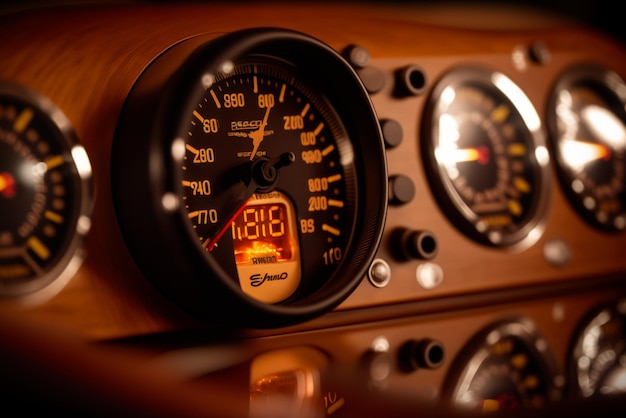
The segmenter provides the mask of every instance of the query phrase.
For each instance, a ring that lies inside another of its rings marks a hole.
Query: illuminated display
[[[246,264],[268,264],[292,260],[293,256],[294,239],[288,223],[289,211],[294,211],[284,197],[277,193],[271,193],[272,201],[267,204],[265,199],[257,200],[255,198],[251,199],[245,208],[233,222],[231,227],[235,258],[237,265]]]

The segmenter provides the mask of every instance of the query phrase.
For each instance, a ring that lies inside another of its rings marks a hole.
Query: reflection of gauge
[[[526,321],[514,321],[500,324],[487,330],[470,343],[466,352],[456,359],[454,367],[461,371],[459,375],[452,375],[448,385],[453,402],[460,407],[481,411],[491,411],[522,408],[540,408],[558,399],[563,379],[555,374],[554,363],[545,340],[539,336],[532,325]]]
[[[561,181],[570,200],[582,216],[593,225],[610,231],[623,230],[626,225],[626,85],[616,74],[596,68],[580,68],[566,73],[557,84],[552,99],[549,116],[554,151]]]
[[[386,206],[386,169],[380,130],[366,93],[352,69],[330,48],[304,35],[278,30],[255,30],[235,33],[202,45],[193,53],[185,54],[186,42],[178,46],[152,64],[138,82],[124,110],[113,151],[113,177],[117,208],[127,241],[142,270],[169,296],[194,312],[214,317],[216,312],[242,319],[246,325],[277,326],[319,314],[340,302],[358,284],[379,242]],[[164,69],[178,67],[170,81],[158,80]],[[151,89],[157,82],[168,86],[163,90]],[[173,64],[172,60],[182,55],[188,56]]]
[[[538,239],[540,218],[543,214],[547,198],[548,154],[540,134],[540,120],[530,102],[519,88],[503,74],[475,69],[463,69],[449,73],[435,87],[426,115],[423,140],[426,170],[435,189],[435,195],[450,218],[462,231],[483,244],[501,246],[514,244],[524,239],[530,241]]]
[[[76,268],[80,257],[76,257],[80,241],[89,228],[89,216],[91,208],[91,173],[89,161],[83,148],[78,145],[67,120],[49,101],[34,93],[14,85],[0,84],[0,212],[0,297],[19,297],[34,294],[43,297],[42,289],[47,289],[45,296],[59,290]]]
[[[614,305],[603,307],[586,320],[575,339],[571,358],[572,388],[573,395],[588,397],[598,394],[626,393],[626,300]]]

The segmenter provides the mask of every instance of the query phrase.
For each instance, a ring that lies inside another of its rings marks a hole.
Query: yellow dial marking
[[[307,102],[303,109],[300,115],[303,117],[307,114],[310,108],[310,104],[308,103]]]
[[[324,156],[324,157],[331,153],[334,149],[334,145],[329,145],[329,146],[322,150],[322,156]]]
[[[509,145],[508,150],[509,155],[515,157],[521,157],[526,155],[527,153],[527,149],[525,145],[517,143],[517,144],[514,143]]]
[[[50,170],[62,165],[64,162],[64,158],[62,155],[58,155],[50,158],[47,160],[45,162],[47,169]]]
[[[513,200],[509,200],[508,204],[508,208],[510,213],[515,216],[519,216],[523,213],[523,209],[522,206],[519,201],[515,200],[511,199]]]
[[[327,179],[329,183],[334,183],[332,182],[340,181],[342,177],[341,174],[337,174],[335,175],[329,176]]]
[[[513,348],[513,344],[512,341],[508,340],[502,340],[495,343],[492,347],[492,353],[496,355],[508,354],[508,353],[512,352]]]
[[[328,205],[331,206],[341,208],[345,207],[344,206],[344,202],[342,201],[337,200],[333,199],[329,199],[328,201]]]
[[[36,237],[33,236],[28,239],[27,244],[30,249],[42,260],[47,260],[50,256],[50,251],[47,246]]]
[[[186,180],[183,180],[182,183],[183,187],[189,187],[191,186],[191,182]]]
[[[518,370],[522,370],[526,368],[528,361],[529,360],[527,355],[522,353],[523,354],[519,354],[512,357],[510,362],[513,367]]]
[[[496,108],[493,111],[491,115],[492,120],[499,122],[504,121],[508,116],[510,112],[510,109],[505,105],[501,105]]]
[[[324,127],[324,123],[320,123],[314,131],[314,133],[317,137]]]
[[[283,84],[281,88],[281,90],[279,96],[279,102],[282,103],[284,102],[284,98],[286,90],[286,84]]]
[[[524,379],[523,384],[527,389],[534,389],[538,387],[540,383],[540,381],[538,377],[534,375],[529,375]]]
[[[523,178],[521,177],[516,177],[514,180],[514,184],[515,188],[521,192],[525,193],[529,193],[532,189],[531,185]]]
[[[186,144],[185,146],[186,150],[196,155],[200,154],[199,153],[199,150],[195,148],[189,144]]]
[[[58,224],[62,224],[64,220],[64,218],[59,214],[55,212],[48,210],[44,213],[45,218],[53,222]]]
[[[258,81],[257,76],[254,76],[253,79],[253,91],[254,93],[258,93]]]
[[[193,112],[194,117],[196,117],[200,122],[204,122],[204,118],[195,110]]]
[[[217,108],[219,109],[221,108],[221,104],[214,90],[210,90],[210,93],[214,101]]]
[[[499,401],[492,399],[484,399],[482,403],[482,412],[491,412],[498,411],[500,407]]]
[[[332,235],[339,236],[340,236],[341,232],[339,229],[326,224],[323,224],[322,226],[322,230],[331,233]]]
[[[32,119],[34,115],[34,111],[30,108],[25,108],[18,116],[14,122],[13,129],[18,133],[22,133],[26,128]]]

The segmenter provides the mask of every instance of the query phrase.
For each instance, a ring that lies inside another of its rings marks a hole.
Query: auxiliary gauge
[[[540,120],[531,103],[519,87],[503,74],[476,68],[460,68],[444,76],[434,89],[426,110],[422,144],[426,170],[436,198],[452,222],[464,233],[482,244],[501,247],[522,243],[528,246],[540,236],[548,195],[549,157],[541,132]]]
[[[626,229],[626,84],[617,74],[597,67],[579,67],[564,74],[556,86],[551,101],[548,120],[552,136],[552,145],[557,164],[559,176],[564,189],[570,201],[582,217],[592,225],[606,231],[620,231]]]
[[[0,82],[0,297],[30,303],[38,302],[51,296],[59,291],[76,270],[82,259],[81,241],[90,228],[90,217],[92,205],[91,167],[84,148],[80,146],[68,121],[58,108],[44,97],[21,86]]]
[[[360,281],[377,248],[382,231],[387,201],[387,175],[380,129],[367,93],[352,68],[331,48],[308,36],[285,30],[261,29],[237,32],[212,40],[197,38],[176,45],[155,60],[139,78],[123,110],[114,143],[112,169],[115,204],[128,246],[147,277],[167,296],[190,311],[218,322],[229,322],[247,326],[274,327],[305,320],[331,309],[343,300]]]
[[[529,321],[516,319],[499,323],[489,327],[475,337],[456,360],[447,382],[447,394],[455,405],[463,409],[483,412],[502,411],[521,408],[534,409],[545,407],[559,399],[564,378],[556,372],[555,361],[546,341]]]

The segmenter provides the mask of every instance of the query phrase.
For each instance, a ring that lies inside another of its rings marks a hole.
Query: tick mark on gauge
[[[330,145],[322,150],[322,156],[326,157],[329,154],[335,149],[334,146],[335,145]]]
[[[328,205],[334,207],[343,208],[344,206],[344,202],[339,200],[333,199],[329,199],[328,201]]]
[[[217,108],[220,109],[221,109],[221,104],[214,90],[210,90],[210,94],[212,97],[214,101]]]
[[[327,224],[323,224],[322,226],[322,230],[336,236],[340,236],[341,235],[341,231],[337,228],[331,226]]]

